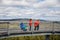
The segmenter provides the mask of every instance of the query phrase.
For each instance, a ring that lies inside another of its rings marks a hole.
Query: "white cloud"
[[[59,1],[57,0],[14,0],[16,1],[12,0],[3,0],[3,4],[6,5],[19,5],[31,7],[35,8],[48,7],[56,6],[60,6]]]
[[[9,6],[10,4],[10,7],[3,7],[5,6],[2,7],[0,6],[0,15],[6,16],[5,15],[12,18],[12,17],[15,18],[16,16],[16,18],[20,17],[25,18],[23,17],[30,18],[39,18],[40,20],[40,17],[46,16],[44,17],[51,16],[59,16],[60,17],[60,1],[56,0],[3,0],[3,1],[0,5],[7,5]],[[15,4],[16,6],[15,8],[14,6]],[[13,7],[11,6],[12,4],[13,6]],[[58,6],[59,8],[57,8]],[[18,8],[18,6],[19,6],[19,7]],[[2,13],[2,14],[1,15],[1,13]]]
[[[2,4],[7,5],[23,5],[27,6],[29,4],[24,0],[18,0],[20,1],[16,0],[3,0],[2,3]]]
[[[13,13],[15,12],[11,12],[6,16],[13,16],[11,17],[16,16],[18,16],[16,17],[21,16],[21,14]]]

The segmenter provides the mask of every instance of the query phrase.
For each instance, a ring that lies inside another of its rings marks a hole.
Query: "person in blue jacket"
[[[22,23],[20,23],[20,25],[21,31],[24,27],[24,24]]]
[[[26,25],[24,23],[20,23],[20,26],[21,30],[26,31],[27,29],[26,30]]]

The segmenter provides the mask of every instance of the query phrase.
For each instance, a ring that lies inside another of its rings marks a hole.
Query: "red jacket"
[[[32,26],[32,20],[29,21],[29,26]]]
[[[40,21],[35,21],[34,23],[34,27],[38,26],[40,23]]]

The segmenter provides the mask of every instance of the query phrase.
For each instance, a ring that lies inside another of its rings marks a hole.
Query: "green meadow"
[[[45,40],[45,35],[41,35],[37,36],[26,36],[14,37],[5,38],[1,38],[0,40]],[[52,40],[60,40],[60,35],[50,35],[49,39]]]

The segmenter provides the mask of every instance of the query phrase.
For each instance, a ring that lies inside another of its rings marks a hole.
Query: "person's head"
[[[32,20],[31,18],[30,20]]]
[[[41,21],[39,19],[36,21]]]

